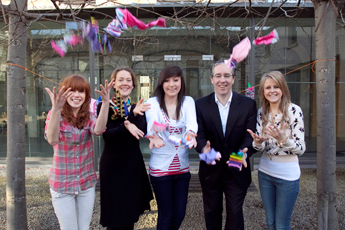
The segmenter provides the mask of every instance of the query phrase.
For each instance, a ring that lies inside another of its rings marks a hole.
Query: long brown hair
[[[90,86],[86,79],[79,75],[73,74],[63,79],[59,87],[59,91],[64,85],[66,90],[71,87],[71,90],[82,91],[80,92],[85,92],[85,100],[80,109],[76,117],[75,118],[71,107],[66,100],[62,110],[62,114],[63,118],[75,127],[79,128],[77,129],[82,129],[87,123],[88,122],[90,113],[89,114],[90,95],[91,91]]]
[[[279,109],[283,114],[283,118],[281,124],[281,128],[283,128],[283,123],[286,122],[290,122],[290,120],[288,114],[288,108],[291,101],[290,91],[289,90],[285,79],[283,74],[281,72],[277,71],[272,71],[263,75],[260,82],[259,92],[260,98],[260,102],[262,109],[262,117],[263,123],[262,127],[266,127],[268,120],[269,115],[270,105],[269,101],[265,98],[264,93],[264,85],[266,80],[269,79],[273,80],[278,86],[282,92],[282,97],[279,105]]]
[[[181,79],[181,88],[178,94],[177,99],[176,116],[176,120],[179,120],[180,116],[181,106],[184,99],[185,93],[185,83],[183,75],[183,73],[180,67],[173,65],[168,65],[164,67],[160,73],[158,80],[158,83],[154,93],[157,98],[161,108],[162,108],[164,112],[168,115],[168,114],[165,102],[165,93],[163,87],[165,80],[171,77],[180,77]]]

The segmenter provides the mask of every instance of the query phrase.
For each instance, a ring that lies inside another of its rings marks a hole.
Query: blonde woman
[[[257,118],[257,133],[255,134],[250,130],[247,131],[253,136],[253,147],[257,150],[263,153],[259,163],[258,173],[260,193],[262,198],[266,215],[267,226],[269,230],[278,229],[290,229],[290,221],[293,210],[299,191],[299,187],[300,169],[298,159],[304,152],[306,148],[305,141],[303,114],[301,109],[298,105],[291,103],[289,90],[283,74],[278,71],[272,71],[263,75],[260,83],[260,87],[259,91],[261,107],[258,111]]]

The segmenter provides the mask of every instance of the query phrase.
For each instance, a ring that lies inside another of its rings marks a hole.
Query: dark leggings
[[[133,230],[134,228],[134,224],[130,225],[129,225],[121,227],[107,227],[107,230]]]
[[[189,172],[181,174],[157,177],[150,176],[151,182],[155,195],[158,207],[158,217],[157,230],[178,230],[185,216],[188,194],[189,183],[191,176]]]

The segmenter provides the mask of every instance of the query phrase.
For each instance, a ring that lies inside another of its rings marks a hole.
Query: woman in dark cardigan
[[[150,210],[150,202],[153,197],[148,177],[139,144],[139,137],[143,137],[146,132],[146,121],[144,113],[149,109],[149,104],[142,104],[143,100],[139,101],[137,106],[131,105],[129,96],[135,85],[133,70],[127,67],[115,68],[111,76],[115,83],[114,88],[116,92],[111,101],[109,110],[107,128],[103,135],[105,145],[103,153],[100,160],[100,179],[101,213],[100,223],[109,230],[130,229],[134,229],[134,223],[138,221],[140,215],[146,210]],[[98,113],[101,107],[101,103],[97,109]]]

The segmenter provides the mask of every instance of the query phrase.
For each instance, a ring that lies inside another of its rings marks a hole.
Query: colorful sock
[[[173,135],[170,135],[168,139],[169,142],[174,144],[175,146],[179,146],[181,143],[181,139]]]
[[[238,153],[232,152],[234,153],[231,153],[229,158],[228,165],[230,167],[238,167],[236,168],[241,169],[242,165],[243,154],[242,150],[239,150]]]
[[[272,44],[276,43],[279,39],[278,33],[277,32],[275,28],[271,33],[265,36],[260,37],[256,38],[253,42],[254,45],[258,45],[265,44],[265,45]]]
[[[154,121],[152,126],[151,128],[151,132],[154,133],[160,133],[166,131],[168,128],[168,124],[166,123],[161,123]]]
[[[251,44],[249,38],[247,37],[243,39],[243,40],[233,47],[232,54],[230,55],[230,59],[224,61],[224,63],[230,67],[231,68],[235,68],[235,67],[234,63],[238,63],[240,62],[247,57],[251,48]]]
[[[209,152],[205,153],[203,153],[199,154],[199,158],[204,161],[208,164],[214,165],[216,164],[216,160],[220,160],[221,156],[221,154],[220,153],[216,151],[212,148]]]
[[[121,28],[122,29],[127,29],[127,27],[126,25],[122,23],[116,18],[117,19],[113,19],[112,22],[110,22],[106,28],[106,30],[111,36],[116,37],[120,37],[122,32]]]
[[[59,54],[62,57],[64,57],[67,52],[67,48],[65,43],[64,40],[59,40],[57,41],[51,41],[51,45],[55,52]]]
[[[251,48],[251,44],[249,38],[247,37],[243,39],[243,40],[233,47],[232,53],[230,59],[231,59],[237,63],[238,63],[245,59],[248,55]]]
[[[251,83],[248,83],[248,88],[246,89],[245,96],[250,98],[253,99],[254,99],[255,93],[254,87],[249,84]]]
[[[194,146],[194,142],[192,137],[189,135],[185,135],[181,140],[181,145],[185,148],[192,148],[190,147]]]
[[[138,19],[134,16],[126,9],[116,8],[116,13],[118,20],[124,24],[126,24],[130,27],[134,27],[140,30],[143,30],[148,29],[154,26],[165,27],[165,20],[164,18],[160,18],[147,24]]]
[[[187,135],[182,138],[179,138],[173,135],[170,135],[168,139],[168,141],[172,143],[176,146],[180,146],[184,148],[189,148],[193,146],[194,144],[194,143],[193,139],[189,136]]]
[[[83,44],[83,39],[82,37],[75,34],[68,34],[64,35],[64,40],[65,44],[68,44],[70,46],[74,46],[78,44]]]

